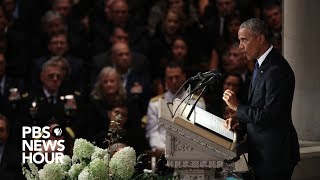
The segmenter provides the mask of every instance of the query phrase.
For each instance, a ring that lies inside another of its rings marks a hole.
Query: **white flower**
[[[89,171],[88,167],[85,167],[81,172],[78,177],[78,180],[89,180]]]
[[[143,172],[146,173],[152,173],[153,171],[148,169],[144,169]]]
[[[91,143],[84,139],[80,138],[81,139],[76,139],[74,145],[73,151],[73,155],[72,160],[75,161],[79,160],[82,161],[86,159],[89,159],[90,161],[91,155],[92,155],[94,151],[94,147]]]
[[[115,177],[117,179],[130,179],[134,172],[134,167],[136,164],[136,159],[135,150],[131,147],[125,147],[114,154],[110,161],[109,168],[110,166],[110,172],[114,178]]]
[[[95,158],[103,159],[106,154],[108,153],[108,149],[104,149],[97,147],[96,146],[93,155],[92,153],[91,160],[97,159]]]
[[[66,174],[61,165],[62,164],[51,163],[49,164],[45,164],[43,168],[44,169],[39,170],[39,176],[40,180],[60,180],[64,179],[64,178]]]
[[[29,167],[29,169],[25,167],[22,167],[22,172],[26,179],[29,180],[39,180],[39,176],[38,169],[33,163],[31,163],[28,161],[27,163]]]
[[[136,159],[135,150],[130,147],[126,147],[120,150],[114,154],[111,159],[110,156],[109,149],[102,149],[93,145],[85,139],[76,139],[74,143],[73,155],[71,159],[68,155],[64,155],[61,163],[52,163],[44,165],[43,169],[39,170],[37,168],[34,164],[28,162],[29,167],[23,166],[22,169],[23,173],[27,180],[102,180],[117,179],[126,180],[131,178],[134,172],[134,167],[136,164]]]
[[[107,166],[102,159],[94,159],[94,160],[90,162],[89,166],[89,170],[90,176],[92,179],[97,179],[104,180],[108,179],[108,170]]]
[[[32,174],[37,174],[38,172],[39,171],[37,166],[33,163],[30,163],[28,160],[28,165],[30,169]]]
[[[75,163],[77,164],[73,164],[69,170],[68,173],[69,177],[73,180],[76,180],[81,172],[84,168],[85,166],[83,164]]]
[[[62,168],[66,171],[68,171],[72,163],[72,162],[71,158],[67,155],[64,155],[62,159]]]
[[[108,152],[103,158],[104,161],[107,166],[109,166],[110,159],[110,155]]]

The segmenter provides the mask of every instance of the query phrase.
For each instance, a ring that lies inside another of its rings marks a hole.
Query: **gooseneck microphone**
[[[201,73],[202,72],[200,72],[196,75],[190,78],[190,81],[202,80],[213,76],[217,74],[218,74],[222,75],[217,71],[219,70],[214,69],[213,70]]]
[[[194,89],[191,93],[191,94],[194,93],[199,90],[203,88],[220,80],[222,76],[222,74],[216,71],[216,72],[213,73],[213,72],[207,74],[203,76],[202,80],[201,81]]]

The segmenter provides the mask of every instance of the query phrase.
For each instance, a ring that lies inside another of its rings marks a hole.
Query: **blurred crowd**
[[[6,173],[8,179],[14,177],[20,169],[19,153],[12,153],[21,151],[21,126],[45,126],[58,125],[68,130],[65,134],[66,142],[72,145],[74,138],[84,138],[103,148],[110,146],[106,140],[108,131],[114,127],[114,121],[121,130],[121,143],[133,147],[138,154],[149,151],[158,154],[163,153],[165,130],[158,126],[159,98],[164,98],[170,102],[175,97],[181,97],[185,89],[177,93],[180,86],[189,78],[199,73],[216,69],[223,73],[223,79],[208,86],[198,103],[199,107],[225,119],[233,116],[234,112],[222,101],[222,92],[226,89],[232,89],[242,102],[246,101],[254,63],[249,63],[238,47],[238,30],[241,23],[249,18],[256,17],[264,20],[269,28],[271,42],[275,48],[281,52],[282,41],[282,17],[281,0],[112,0],[0,0],[0,169],[0,174]]]

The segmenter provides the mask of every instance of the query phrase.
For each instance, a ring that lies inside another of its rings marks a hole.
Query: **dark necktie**
[[[48,102],[51,104],[54,104],[54,96],[52,95],[51,94],[48,98]]]
[[[259,65],[258,60],[255,64],[255,65],[252,76],[252,83],[250,84],[254,85],[256,77],[258,73],[259,69]]]

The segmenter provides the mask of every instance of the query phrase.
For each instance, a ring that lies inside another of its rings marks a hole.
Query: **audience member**
[[[235,41],[235,43],[229,45],[227,55],[227,57],[222,59],[222,69],[227,73],[239,74],[241,77],[242,82],[242,86],[240,87],[241,91],[239,98],[242,102],[246,102],[248,96],[248,92],[251,80],[251,72],[249,69],[253,68],[253,62],[249,62],[246,58],[241,51],[239,47],[239,43]]]
[[[92,121],[89,125],[88,134],[88,138],[93,141],[95,141],[98,145],[103,146],[103,141],[109,128],[110,123],[107,112],[111,110],[112,106],[115,102],[122,101],[127,98],[126,91],[122,85],[120,74],[116,70],[115,68],[109,67],[104,67],[100,72],[98,76],[93,89],[91,93],[89,102],[88,111],[88,118],[89,122]]]
[[[11,125],[12,128],[16,128],[16,123],[15,123],[17,112],[19,112],[18,104],[20,99],[21,99],[21,94],[25,89],[24,82],[20,79],[13,77],[9,74],[7,74],[6,69],[6,61],[5,54],[3,50],[0,50],[0,113],[1,113],[12,120]]]
[[[214,69],[218,68],[219,64],[219,56],[221,52],[221,48],[219,44],[227,32],[228,29],[226,23],[227,23],[227,19],[230,15],[238,12],[237,7],[237,0],[217,0],[210,3],[206,9],[205,16],[202,21],[202,30],[200,35],[202,40],[201,48],[201,53],[204,58],[208,58],[209,64],[210,69]]]
[[[150,147],[155,150],[160,151],[164,153],[165,143],[165,129],[159,125],[159,120],[158,116],[159,110],[159,99],[162,98],[169,102],[172,102],[178,90],[186,80],[186,75],[183,69],[183,67],[175,62],[172,62],[166,67],[165,72],[165,82],[167,90],[164,94],[154,97],[150,101],[148,107],[147,115],[146,134],[146,138],[148,139]],[[197,105],[197,106],[205,110],[205,101],[201,98]],[[177,94],[177,98],[181,98],[184,94],[185,90],[184,89],[179,93]],[[195,99],[192,99],[191,104],[195,103]]]
[[[15,21],[11,22],[2,5],[0,5],[0,36],[1,42],[2,40],[5,45],[5,53],[7,61],[7,73],[17,77],[24,78],[27,72],[27,66],[29,62],[28,55],[28,50],[27,43],[26,34],[17,27]]]
[[[148,26],[149,34],[152,38],[155,35],[161,26],[161,22],[163,21],[163,17],[165,17],[165,13],[170,9],[171,9],[177,12],[181,15],[181,20],[182,26],[185,30],[190,31],[194,31],[196,27],[197,29],[198,23],[198,14],[195,7],[193,5],[190,1],[186,0],[167,0],[163,1],[157,1],[150,10],[149,15],[148,22]]]
[[[16,143],[14,135],[10,130],[10,126],[9,121],[6,117],[1,114],[0,115],[0,179],[13,180],[20,180],[24,179],[22,175],[21,166],[21,158],[22,160],[21,154],[22,154],[20,150],[18,150],[19,145],[17,144]]]
[[[262,9],[263,15],[263,17],[267,24],[268,25],[272,42],[280,53],[282,49],[282,9],[280,4],[275,0],[270,0],[272,1],[266,1],[263,5]]]
[[[111,110],[108,111],[108,117],[110,121],[109,133],[113,133],[113,132],[117,131],[117,135],[121,136],[120,137],[116,142],[120,142],[132,147],[135,149],[137,155],[139,155],[143,153],[144,149],[148,148],[147,147],[147,143],[145,137],[145,132],[143,128],[142,129],[139,123],[139,126],[133,126],[133,123],[138,122],[134,119],[135,117],[136,116],[132,116],[132,109],[130,110],[131,106],[129,101],[119,101],[114,104],[113,103]],[[113,144],[115,143],[110,143]]]
[[[145,112],[150,96],[150,80],[149,71],[145,68],[145,64],[142,59],[137,59],[134,62],[132,58],[131,52],[127,44],[123,43],[117,43],[112,47],[111,60],[112,58],[112,63],[115,68],[120,75],[124,86],[129,97],[130,96],[135,95],[139,100],[140,107],[143,113]]]
[[[137,105],[139,103],[135,97],[127,97],[126,92],[123,86],[121,80],[120,75],[115,68],[106,67],[101,70],[94,88],[91,94],[91,97],[88,116],[89,120],[94,121],[88,126],[90,126],[88,134],[89,139],[96,142],[100,146],[105,148],[107,144],[103,142],[106,137],[108,130],[115,127],[125,129],[127,131],[124,135],[123,139],[125,144],[133,146],[136,150],[142,153],[144,147],[142,143],[144,142],[144,131],[141,127],[141,116],[142,118],[141,106]],[[120,113],[123,119],[118,126],[116,122],[110,122],[112,121],[116,121],[116,117],[114,113]]]
[[[74,6],[73,1],[69,0],[53,0],[52,5],[52,10],[58,12],[63,19],[66,25],[68,33],[71,38],[69,38],[70,44],[70,49],[71,53],[87,61],[91,54],[91,50],[89,42],[90,42],[90,28],[88,27],[88,23],[86,23],[86,19],[88,22],[90,18],[88,13],[79,11],[78,9],[78,12],[74,11],[73,12]]]
[[[181,13],[178,12],[172,9],[170,9],[165,12],[163,22],[162,20],[161,28],[153,37],[150,42],[150,47],[148,57],[149,61],[150,59],[152,77],[155,78],[162,78],[164,73],[160,71],[164,69],[164,68],[166,64],[167,57],[169,57],[171,50],[172,44],[175,38],[182,35],[182,18]]]
[[[96,19],[93,23],[92,29],[93,31],[93,37],[94,55],[101,53],[110,47],[109,40],[111,34],[114,26],[120,26],[128,29],[130,39],[129,43],[131,47],[140,47],[134,49],[139,49],[138,53],[139,52],[145,54],[148,46],[147,41],[147,37],[144,28],[139,26],[129,19],[130,16],[128,14],[129,9],[127,1],[123,0],[114,0],[110,1],[107,1],[105,9],[105,15],[104,19]]]
[[[81,117],[79,113],[80,103],[81,96],[75,92],[66,90],[61,87],[63,80],[63,72],[58,60],[53,58],[46,62],[42,65],[42,69],[40,75],[41,87],[35,88],[29,93],[23,96],[24,114],[24,125],[31,125],[44,126],[49,125],[53,118],[57,121],[57,123],[64,127],[72,127],[76,133],[74,134],[82,134],[79,131],[79,127],[82,122]],[[71,111],[74,113],[69,114],[65,114]]]
[[[112,54],[112,48],[108,49],[104,52],[93,57],[93,61],[90,78],[91,80],[91,84],[94,82],[97,75],[102,68],[106,66],[113,66],[111,54]],[[129,44],[129,33],[126,29],[126,28],[119,26],[114,26],[111,36],[109,40],[112,46],[117,43],[124,43]],[[144,69],[149,69],[149,63],[144,55],[136,51],[130,47],[131,54],[133,63],[137,63],[142,65],[146,68]]]
[[[222,86],[218,85],[220,89],[214,89],[217,91],[213,92],[208,92],[212,94],[208,94],[206,100],[207,104],[207,108],[209,112],[213,113],[213,114],[222,118],[225,117],[232,117],[232,115],[236,112],[234,111],[229,109],[227,105],[221,98],[221,96],[225,90],[230,89],[232,89],[239,98],[241,95],[242,80],[240,75],[233,73],[226,73],[222,81]]]
[[[76,57],[69,53],[69,47],[68,36],[65,31],[61,31],[52,34],[47,45],[47,50],[48,48],[49,53],[41,57],[37,58],[33,60],[30,68],[31,74],[31,86],[35,87],[39,86],[39,73],[41,69],[41,66],[53,56],[58,56],[67,60],[69,67],[70,72],[67,75],[65,80],[69,83],[64,83],[64,88],[67,88],[71,90],[76,90],[80,92],[85,94],[88,87],[88,73],[85,67],[82,59]]]

